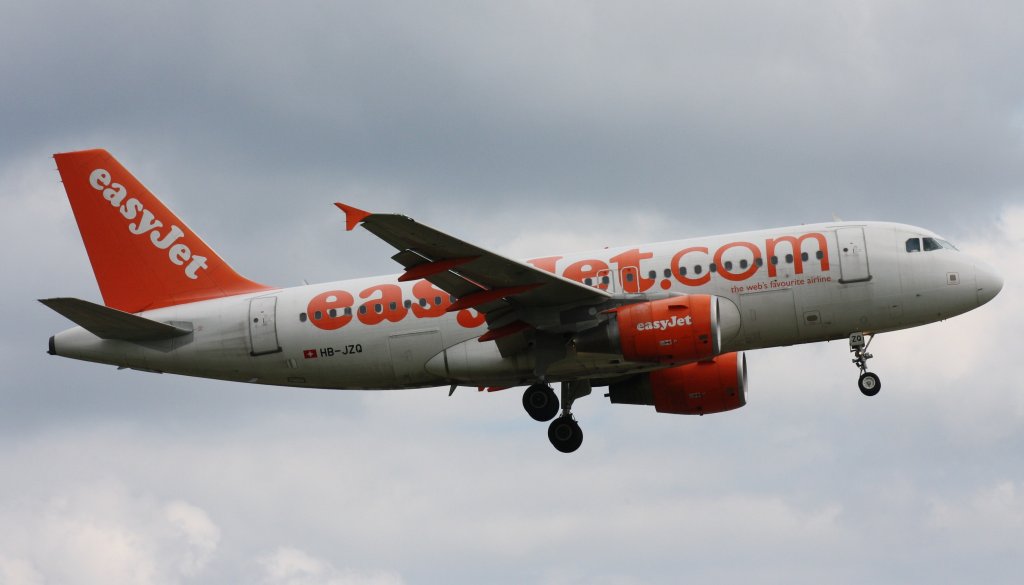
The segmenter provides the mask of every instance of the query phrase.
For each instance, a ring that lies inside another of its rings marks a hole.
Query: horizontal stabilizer
[[[76,298],[54,298],[50,299],[40,299],[40,302],[102,339],[133,341],[153,341],[169,339],[186,335],[192,332],[191,330],[156,321]]]

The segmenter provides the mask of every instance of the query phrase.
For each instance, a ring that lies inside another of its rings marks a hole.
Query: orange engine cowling
[[[581,333],[574,339],[576,350],[583,351],[621,353],[627,360],[668,364],[693,362],[710,358],[719,353],[721,346],[721,330],[719,320],[719,299],[715,296],[695,294],[637,303],[619,307],[613,311],[613,317],[596,328]]]
[[[694,414],[701,415],[727,411],[742,407],[746,404],[746,367],[745,356],[741,353],[727,353],[710,360],[673,367],[638,375],[621,382],[610,385],[608,395],[612,403],[653,405],[658,412],[678,414]]]

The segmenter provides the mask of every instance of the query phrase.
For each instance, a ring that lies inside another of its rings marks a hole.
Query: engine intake
[[[678,414],[701,415],[727,411],[742,407],[746,404],[746,363],[744,354],[735,352],[718,356],[713,359],[659,370],[635,376],[624,381],[610,385],[608,395],[612,403],[653,405],[658,412]]]

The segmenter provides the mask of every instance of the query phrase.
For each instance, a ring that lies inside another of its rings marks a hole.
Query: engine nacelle
[[[721,352],[722,330],[719,298],[711,295],[695,294],[625,305],[614,310],[611,318],[597,327],[580,333],[574,339],[577,351],[621,354],[629,361],[664,363],[687,363],[710,358]],[[731,303],[726,301],[731,311],[727,311],[728,324],[726,328],[731,332],[739,328],[739,314]]]
[[[612,403],[640,404],[653,405],[658,412],[678,414],[694,414],[701,415],[727,411],[742,407],[746,404],[746,363],[744,354],[735,352],[718,356],[713,359],[649,372],[609,386],[609,397]]]

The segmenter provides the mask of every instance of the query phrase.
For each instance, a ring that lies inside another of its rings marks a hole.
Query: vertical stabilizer
[[[199,237],[104,149],[54,154],[56,162],[106,306],[131,313],[162,307],[270,289],[240,276]]]

